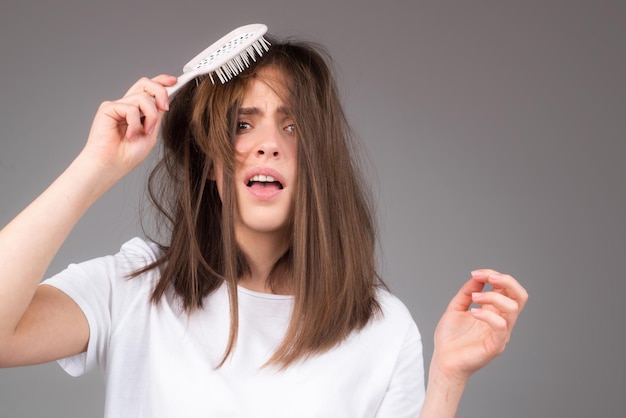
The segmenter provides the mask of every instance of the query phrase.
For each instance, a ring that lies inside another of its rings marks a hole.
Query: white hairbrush
[[[174,94],[189,81],[199,76],[208,75],[214,84],[214,74],[223,83],[225,83],[248,67],[251,60],[254,61],[269,49],[270,43],[262,37],[267,32],[267,26],[263,24],[250,24],[235,29],[211,45],[186,64],[183,68],[183,73],[178,78],[178,82],[174,85],[166,88],[171,98]]]

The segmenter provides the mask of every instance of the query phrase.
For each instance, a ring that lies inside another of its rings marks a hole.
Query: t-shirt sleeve
[[[420,334],[416,324],[411,320],[406,330],[406,334],[393,371],[392,376],[383,399],[376,414],[376,418],[385,418],[418,417],[424,402],[425,392],[422,342]]]
[[[110,338],[117,323],[127,308],[143,289],[140,282],[146,278],[131,279],[130,274],[156,259],[154,247],[138,238],[136,238],[123,245],[117,254],[94,259],[78,264],[71,264],[65,270],[41,283],[55,287],[67,294],[77,303],[88,321],[90,335],[86,352],[57,361],[70,376],[79,376],[97,367],[105,369]]]

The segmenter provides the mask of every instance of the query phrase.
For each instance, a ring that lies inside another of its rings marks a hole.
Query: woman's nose
[[[270,147],[265,146],[263,147],[259,147],[258,151],[257,149],[257,154],[261,156],[267,154],[272,156],[273,157],[278,157],[279,153],[278,150],[274,149],[270,149]]]
[[[262,139],[258,145],[256,152],[258,156],[262,156],[273,157],[275,158],[280,156],[279,143],[278,134],[275,129],[268,129],[264,134]]]

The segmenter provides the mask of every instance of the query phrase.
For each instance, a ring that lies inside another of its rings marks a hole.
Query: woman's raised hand
[[[464,381],[473,373],[487,364],[504,350],[511,337],[512,331],[520,313],[526,304],[528,297],[526,290],[512,276],[488,269],[472,271],[471,279],[466,282],[450,303],[439,323],[435,332],[435,347],[431,366],[451,380]],[[492,285],[492,289],[482,292],[486,284]],[[469,309],[473,302],[477,307]]]
[[[165,87],[175,84],[176,77],[165,75],[160,75],[151,79],[143,78],[137,81],[127,92],[123,97],[115,101],[106,101],[101,104],[94,118],[87,143],[79,158],[88,158],[90,162],[110,171],[113,176],[120,178],[140,164],[147,156],[157,141],[159,124],[163,115],[169,108],[169,99]]]

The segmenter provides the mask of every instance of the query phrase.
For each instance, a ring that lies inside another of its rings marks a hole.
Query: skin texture
[[[72,300],[61,292],[48,286],[38,286],[48,265],[69,233],[85,211],[114,184],[140,164],[156,144],[160,121],[169,104],[165,87],[175,84],[175,77],[163,75],[151,79],[142,78],[119,100],[102,104],[97,112],[85,147],[60,177],[40,196],[0,232],[0,361],[2,367],[42,363],[85,351],[89,336],[89,329],[83,313]],[[242,284],[263,292],[268,269],[285,247],[285,230],[292,199],[290,188],[296,176],[296,152],[292,122],[275,92],[263,80],[253,82],[244,99],[243,108],[256,110],[240,115],[235,147],[237,155],[236,189],[239,206],[236,225],[237,241],[250,259],[251,273]],[[518,317],[528,298],[526,291],[513,277],[488,269],[476,271],[451,301],[440,321],[435,334],[435,345],[422,417],[453,417],[470,374],[483,367],[504,350]],[[270,199],[262,199],[248,191],[246,177],[259,168],[276,170],[286,187]],[[277,81],[278,74],[267,74],[268,80]],[[219,181],[221,174],[218,164],[215,174]],[[482,292],[487,283],[493,290]],[[469,309],[472,303],[479,304],[479,308]]]

